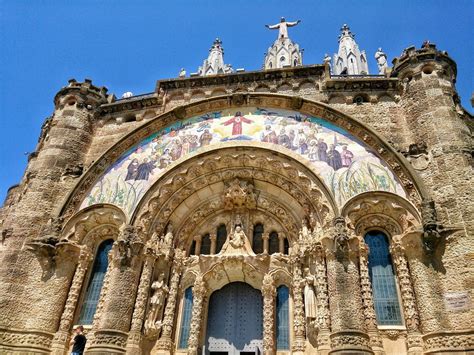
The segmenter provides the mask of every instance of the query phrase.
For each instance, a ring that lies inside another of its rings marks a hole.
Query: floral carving
[[[274,341],[274,325],[275,321],[274,317],[275,311],[275,303],[276,289],[274,283],[273,277],[269,274],[265,274],[263,281],[262,287],[261,291],[263,296],[263,346],[264,354],[271,354],[273,351],[275,346]]]
[[[197,355],[198,351],[202,320],[203,306],[207,290],[206,284],[201,273],[196,278],[193,288],[193,302],[192,313],[188,343],[188,354],[193,355]]]

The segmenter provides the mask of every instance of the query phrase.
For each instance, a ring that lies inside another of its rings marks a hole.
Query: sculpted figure
[[[305,314],[306,318],[313,320],[317,318],[317,301],[315,293],[314,286],[315,281],[313,276],[310,274],[309,269],[305,269],[305,279],[304,294]]]
[[[151,288],[153,293],[150,301],[150,305],[149,309],[145,323],[145,335],[150,336],[157,336],[161,328],[161,320],[157,320],[163,308],[169,290],[167,286],[164,281],[165,277],[164,273],[161,273],[156,281],[153,282]]]
[[[297,25],[302,21],[298,20],[293,22],[287,22],[284,17],[281,17],[280,21],[281,22],[274,25],[265,25],[267,28],[272,30],[274,29],[278,29],[279,31],[279,36],[278,36],[280,39],[284,38],[288,38],[288,27],[292,27]]]
[[[162,241],[162,247],[165,248],[169,248],[172,246],[173,240],[173,228],[171,224],[169,224],[167,228],[167,231]]]
[[[235,230],[230,233],[219,254],[244,254],[248,255],[255,256],[255,254],[252,249],[249,241],[242,228],[240,224],[235,226]]]
[[[375,58],[377,62],[379,73],[380,74],[382,75],[385,74],[386,68],[388,67],[387,62],[387,56],[382,50],[382,48],[378,48],[377,52],[375,54]]]

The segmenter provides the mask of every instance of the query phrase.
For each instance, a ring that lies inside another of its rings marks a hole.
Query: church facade
[[[279,35],[267,51],[261,71],[245,71],[224,63],[222,41],[216,40],[199,70],[187,76],[184,68],[175,79],[159,80],[154,91],[143,95],[124,94],[120,99],[90,81],[71,81],[54,96],[54,113],[44,122],[36,151],[30,154],[22,181],[10,189],[0,213],[0,354],[66,354],[74,326],[84,325],[87,335],[86,354],[411,354],[468,353],[474,350],[471,304],[474,220],[472,140],[473,116],[462,108],[455,88],[456,64],[447,53],[428,42],[406,49],[390,65],[381,47],[375,54],[379,74],[370,75],[366,53],[359,48],[347,24],[342,27],[337,54],[325,56],[323,64],[303,65],[302,49],[288,37],[288,29],[300,23],[283,20],[267,27]]]

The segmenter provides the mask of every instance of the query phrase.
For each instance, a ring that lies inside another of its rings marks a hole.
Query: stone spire
[[[345,23],[341,29],[341,33],[339,37],[339,49],[337,54],[334,54],[333,61],[333,74],[338,75],[365,75],[369,74],[366,54],[365,51],[360,51],[358,46],[354,39],[354,35],[350,30],[350,28]]]
[[[203,65],[199,67],[198,72],[198,76],[203,76],[232,73],[233,71],[232,66],[228,64],[224,64],[224,58],[223,60],[224,51],[222,47],[222,41],[217,37],[211,48],[210,47],[208,58],[204,60]]]
[[[300,50],[299,45],[293,42],[288,36],[288,27],[292,27],[295,26],[301,22],[300,20],[292,22],[288,22],[282,17],[279,24],[271,25],[266,25],[266,27],[272,30],[274,29],[278,29],[279,33],[278,37],[265,55],[264,64],[264,69],[273,69],[278,68],[293,67],[302,65],[302,50]]]

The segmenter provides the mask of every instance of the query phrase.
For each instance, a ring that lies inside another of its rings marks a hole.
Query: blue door
[[[250,353],[254,354],[262,352],[263,343],[262,339],[263,329],[262,316],[263,318],[263,304],[261,292],[242,282],[236,282],[227,285],[212,294],[209,303],[207,328],[206,337],[206,353],[211,355],[216,354],[241,355]]]

